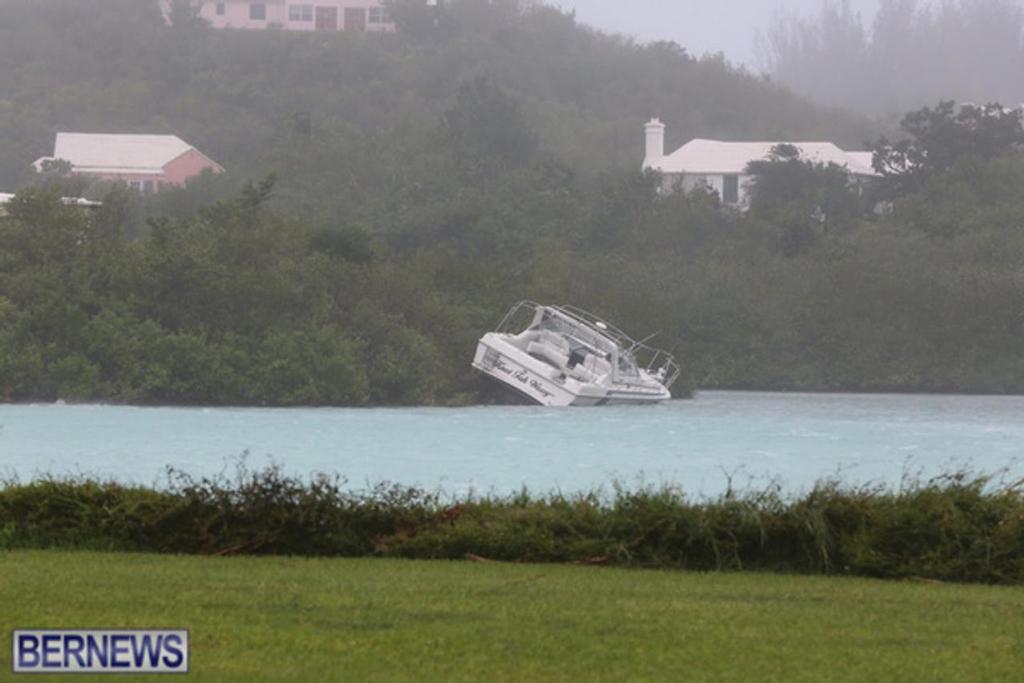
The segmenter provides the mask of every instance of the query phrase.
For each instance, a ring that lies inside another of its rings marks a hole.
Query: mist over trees
[[[1006,105],[1024,104],[1024,11],[1019,0],[882,0],[877,15],[871,20],[852,10],[847,0],[824,0],[817,16],[779,15],[758,41],[761,66],[777,81],[824,104],[875,115],[892,116],[944,99],[979,103],[1000,102]]]
[[[713,192],[664,194],[658,175],[640,172],[643,121],[658,114],[679,137],[863,140],[878,137],[856,118],[826,111],[717,60],[696,60],[675,44],[641,46],[595,33],[554,10],[472,0],[449,3],[432,19],[410,9],[408,29],[384,36],[210,30],[199,24],[165,28],[153,6],[133,0],[0,0],[6,20],[0,27],[0,73],[0,188],[22,189],[0,222],[0,400],[101,400],[143,403],[312,405],[452,404],[494,399],[493,388],[469,368],[476,341],[519,298],[580,305],[642,336],[660,330],[659,343],[676,351],[686,372],[679,388],[1024,392],[1024,229],[1024,159],[1017,147],[1021,121],[984,109],[962,120],[944,104],[909,115],[904,140],[879,142],[906,156],[915,181],[898,186],[884,215],[872,213],[869,190],[850,183],[846,169],[816,166],[785,148],[755,169],[754,203],[746,214],[722,206]],[[37,177],[27,169],[62,129],[102,132],[176,132],[223,164],[228,172],[153,196],[65,177],[59,164]],[[61,195],[94,192],[104,205],[91,213],[61,203]]]
[[[461,121],[438,122],[461,95],[467,103],[484,92],[473,84],[479,77],[512,96],[544,151],[583,170],[636,167],[642,158],[642,124],[654,115],[673,120],[669,143],[680,145],[693,137],[794,138],[835,137],[852,145],[871,137],[871,129],[853,116],[826,113],[804,100],[716,58],[696,58],[674,44],[640,45],[578,25],[571,15],[533,3],[457,0],[426,8],[422,2],[396,0],[392,9],[401,30],[391,35],[301,33],[282,31],[215,31],[187,23],[168,29],[159,16],[156,0],[0,0],[0,187],[9,192],[32,180],[30,162],[52,152],[55,131],[175,133],[226,167],[234,180],[254,181],[276,171],[280,197],[308,215],[333,216],[393,195],[396,186],[413,183],[446,139],[443,126],[464,125]],[[500,109],[474,109],[479,117],[507,115]],[[468,128],[457,132],[469,138],[477,133]]]

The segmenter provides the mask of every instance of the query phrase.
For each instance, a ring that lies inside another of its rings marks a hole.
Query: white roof
[[[9,203],[13,199],[15,195],[10,193],[0,193],[0,205]]]
[[[731,142],[700,139],[694,139],[673,153],[659,160],[651,160],[651,166],[664,173],[709,174],[744,174],[748,163],[767,159],[773,147],[782,144],[793,145],[799,149],[802,159],[824,164],[833,163],[847,167],[851,173],[859,175],[876,175],[871,165],[871,152],[846,152],[831,142]]]
[[[68,161],[78,171],[117,173],[160,174],[168,163],[194,148],[176,136],[172,135],[96,134],[62,132],[57,134],[53,156],[40,159],[36,163],[37,169],[46,159],[60,159]]]

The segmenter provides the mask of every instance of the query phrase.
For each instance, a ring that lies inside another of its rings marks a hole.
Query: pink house
[[[207,0],[192,0],[192,5],[199,9],[199,16],[207,21],[214,28],[264,29],[274,26],[288,30],[305,31],[323,30],[328,31],[391,32],[396,29],[382,0],[264,0],[260,1],[244,0],[224,0],[219,2]],[[166,17],[173,0],[161,0]]]
[[[187,180],[208,170],[214,173],[222,173],[224,168],[184,141],[172,135],[94,134],[61,132],[57,134],[53,156],[39,158],[33,165],[41,172],[45,161],[63,160],[71,164],[71,174],[109,181],[124,181],[141,192],[155,192],[168,185],[183,186]]]

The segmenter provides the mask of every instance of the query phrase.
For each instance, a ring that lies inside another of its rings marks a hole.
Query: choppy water
[[[1024,476],[1024,397],[826,395],[707,392],[695,399],[648,407],[555,410],[529,407],[481,407],[454,409],[208,409],[46,405],[0,406],[0,474],[25,480],[42,473],[65,474],[84,473],[140,483],[162,483],[165,465],[199,475],[220,473],[230,459],[248,451],[250,466],[264,465],[271,458],[291,473],[338,472],[355,488],[385,480],[450,492],[510,492],[525,486],[534,492],[591,490],[618,480],[628,485],[678,483],[694,493],[714,495],[725,489],[728,474],[738,486],[760,486],[775,478],[791,493],[805,489],[822,477],[839,475],[845,482],[898,484],[907,469],[929,476],[963,466],[987,472],[1008,468],[1012,476]]]

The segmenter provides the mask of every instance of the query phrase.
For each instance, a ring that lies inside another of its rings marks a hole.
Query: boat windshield
[[[618,370],[620,375],[631,377],[639,376],[639,370],[636,362],[632,355],[627,352],[622,352],[618,357]]]

